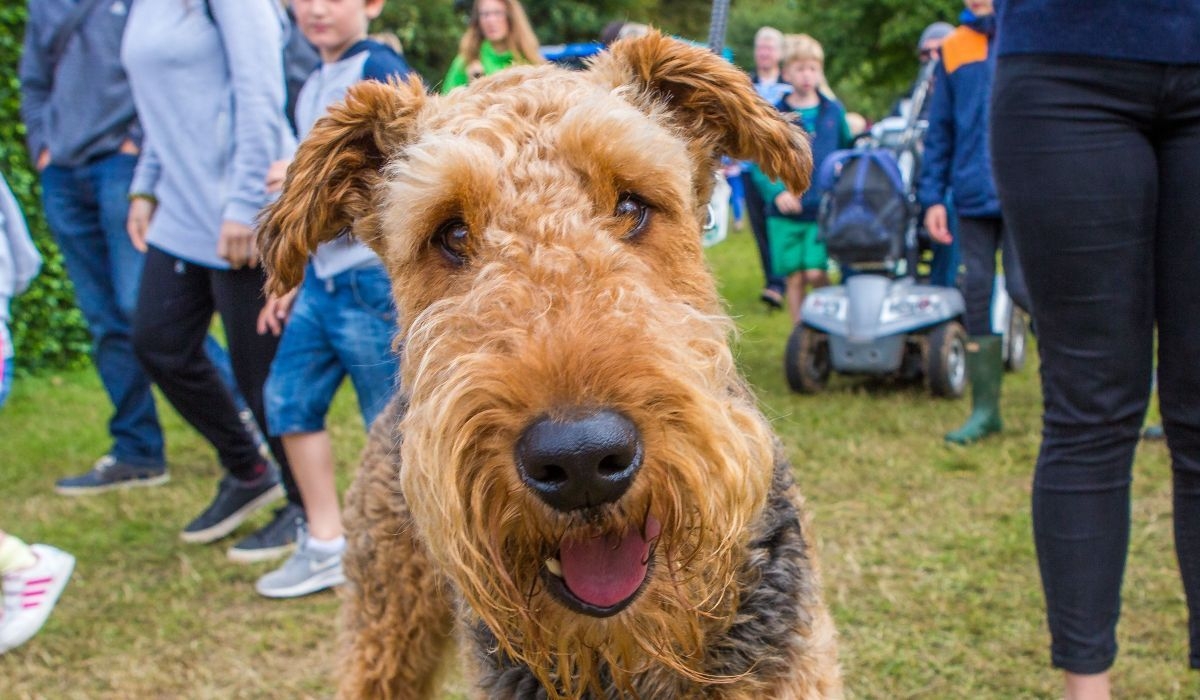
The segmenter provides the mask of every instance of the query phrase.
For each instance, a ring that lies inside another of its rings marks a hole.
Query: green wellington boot
[[[967,370],[972,392],[972,413],[961,427],[945,435],[945,441],[960,444],[969,444],[1001,430],[1002,424],[999,407],[1000,388],[1004,370],[1002,358],[1001,336],[989,335],[971,337],[967,344]]]

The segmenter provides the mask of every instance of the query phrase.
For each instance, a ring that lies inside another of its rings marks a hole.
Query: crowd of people
[[[85,473],[60,479],[55,489],[72,497],[167,482],[166,453],[151,384],[211,446],[224,471],[211,504],[180,529],[185,543],[212,543],[230,536],[249,516],[282,500],[269,522],[228,549],[231,560],[248,562],[288,558],[255,586],[267,598],[306,595],[341,583],[342,532],[332,446],[325,422],[334,394],[348,376],[367,427],[396,389],[397,361],[390,342],[398,321],[382,263],[367,247],[343,235],[312,255],[302,286],[283,297],[265,297],[252,223],[280,188],[296,142],[355,81],[401,79],[411,72],[397,44],[367,36],[386,0],[177,0],[157,2],[31,1],[20,71],[23,116],[49,222],[92,336],[95,365],[111,404],[110,446]],[[1001,350],[989,317],[999,252],[1009,296],[1031,314],[1038,332],[1046,417],[1033,497],[1035,538],[1048,609],[1054,664],[1064,670],[1067,698],[1107,698],[1128,533],[1129,467],[1150,396],[1156,336],[1163,422],[1174,469],[1176,542],[1190,610],[1200,606],[1200,339],[1191,320],[1200,315],[1200,290],[1188,277],[1200,259],[1200,202],[1190,190],[1200,159],[1200,12],[1180,5],[1131,16],[1112,0],[966,0],[959,27],[935,22],[915,42],[918,62],[936,61],[917,196],[934,253],[931,282],[963,288],[972,413],[946,440],[965,445],[1000,432]],[[830,264],[815,221],[822,191],[790,192],[749,163],[725,163],[757,244],[764,282],[760,298],[799,324],[806,290],[828,284]],[[810,137],[816,164],[851,142],[862,126],[836,98],[825,77],[825,50],[815,38],[764,27],[755,34],[753,83],[762,98],[793,117]],[[0,570],[5,576],[0,652],[24,642],[42,625],[74,569],[71,554],[0,531]],[[543,62],[536,36],[519,0],[475,0],[459,50],[439,86],[444,93],[512,65]],[[39,262],[15,200],[0,179],[0,406],[13,379],[7,303],[37,274]],[[604,42],[646,31],[646,26],[615,22],[605,29]],[[1191,667],[1200,669],[1200,612],[1190,622]],[[1073,21],[1084,5],[1104,34]],[[208,333],[215,314],[222,320],[225,346]]]
[[[341,554],[344,546],[331,440],[324,423],[335,393],[348,376],[355,389],[366,428],[395,392],[398,359],[391,346],[398,319],[382,263],[369,248],[346,235],[324,245],[312,257],[302,286],[286,296],[265,298],[253,224],[260,210],[280,189],[297,141],[356,81],[402,79],[411,72],[394,37],[377,40],[366,33],[386,0],[293,0],[180,0],[172,2],[30,2],[20,69],[22,106],[30,153],[41,179],[44,208],[92,337],[94,362],[112,407],[109,448],[85,473],[57,480],[56,491],[70,497],[165,483],[168,479],[164,440],[150,386],[157,385],[174,410],[210,444],[224,472],[211,503],[180,530],[185,543],[212,543],[226,538],[253,514],[283,499],[268,523],[228,548],[233,562],[287,560],[255,584],[262,596],[287,599],[342,584]],[[75,565],[71,554],[0,531],[0,570],[4,575],[4,614],[0,618],[0,653],[27,640],[46,620]],[[542,61],[533,30],[517,0],[477,0],[455,61],[442,84],[446,90],[513,64]],[[8,187],[0,187],[0,219],[6,233],[0,264],[0,397],[6,397],[13,378],[13,350],[7,328],[8,300],[26,288],[41,263]],[[223,325],[224,346],[208,334],[215,315]]]

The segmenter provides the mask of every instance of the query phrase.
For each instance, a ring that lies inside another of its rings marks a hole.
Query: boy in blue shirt
[[[261,577],[255,589],[266,597],[287,598],[309,594],[344,582],[341,559],[345,546],[335,481],[332,444],[323,422],[339,385],[348,374],[354,385],[364,422],[368,428],[394,392],[399,362],[390,345],[398,323],[384,264],[368,247],[347,235],[322,245],[312,257],[302,286],[287,295],[269,300],[259,319],[259,332],[283,333],[264,393],[269,431],[281,437],[304,503],[303,512],[295,512],[293,520],[300,527],[307,521],[307,533],[301,532],[297,549],[282,567]],[[381,13],[385,0],[294,0],[293,6],[299,28],[320,53],[321,63],[298,94],[296,110],[298,132],[302,139],[331,104],[340,100],[350,85],[364,79],[386,81],[392,77],[403,77],[411,71],[404,59],[388,47],[367,38],[368,23]],[[280,189],[288,162],[274,163],[268,178],[268,190]]]

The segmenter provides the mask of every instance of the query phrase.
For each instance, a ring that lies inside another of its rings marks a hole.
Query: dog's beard
[[[422,535],[457,586],[470,611],[495,633],[500,652],[529,667],[554,697],[578,697],[587,689],[600,698],[610,685],[635,698],[634,677],[657,666],[697,683],[717,683],[737,680],[704,674],[706,641],[729,625],[737,604],[738,576],[750,525],[760,514],[766,490],[741,484],[740,501],[732,496],[731,478],[754,483],[758,474],[770,474],[772,455],[758,435],[763,421],[754,408],[736,401],[725,405],[726,426],[705,436],[676,425],[647,438],[647,460],[633,488],[620,502],[585,514],[562,515],[541,504],[516,477],[505,431],[466,431],[477,439],[454,439],[438,475],[454,484],[455,501],[438,505],[453,509],[429,518],[431,504],[410,498]],[[569,610],[546,589],[544,562],[557,556],[564,539],[643,531],[651,514],[661,526],[647,580],[629,607],[603,620]],[[469,424],[494,424],[504,411],[486,409],[473,413]],[[704,409],[689,401],[690,410],[674,412],[681,417]],[[406,447],[421,436],[408,434]]]
[[[548,533],[533,532],[526,524],[541,517],[518,516],[505,522],[499,513],[486,513],[480,520],[507,525],[476,532],[481,536],[474,547],[458,547],[460,559],[451,573],[471,611],[496,634],[501,652],[528,667],[548,689],[553,688],[565,697],[579,697],[588,689],[597,697],[605,697],[610,685],[634,696],[633,678],[654,667],[665,667],[693,681],[720,682],[703,673],[705,641],[709,633],[726,625],[737,602],[736,563],[744,545],[740,536],[723,536],[736,526],[732,522],[705,523],[689,498],[659,485],[652,487],[661,499],[648,505],[662,521],[662,532],[653,550],[649,578],[630,606],[613,616],[601,619],[569,610],[546,589],[544,563],[555,551],[571,526],[560,525]],[[609,523],[618,532],[644,526],[646,509],[640,508]],[[579,529],[593,532],[586,524]]]

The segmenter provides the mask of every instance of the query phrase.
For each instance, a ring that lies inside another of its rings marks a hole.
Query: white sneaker
[[[45,544],[32,544],[31,548],[38,559],[34,565],[3,575],[3,614],[0,618],[0,655],[26,642],[40,630],[48,618],[73,571],[76,559],[70,554]]]
[[[339,585],[345,582],[342,564],[342,551],[330,554],[317,553],[309,547],[307,534],[302,527],[299,536],[299,544],[290,558],[278,569],[262,576],[256,584],[256,591],[263,596],[271,598],[292,598],[306,595]]]

